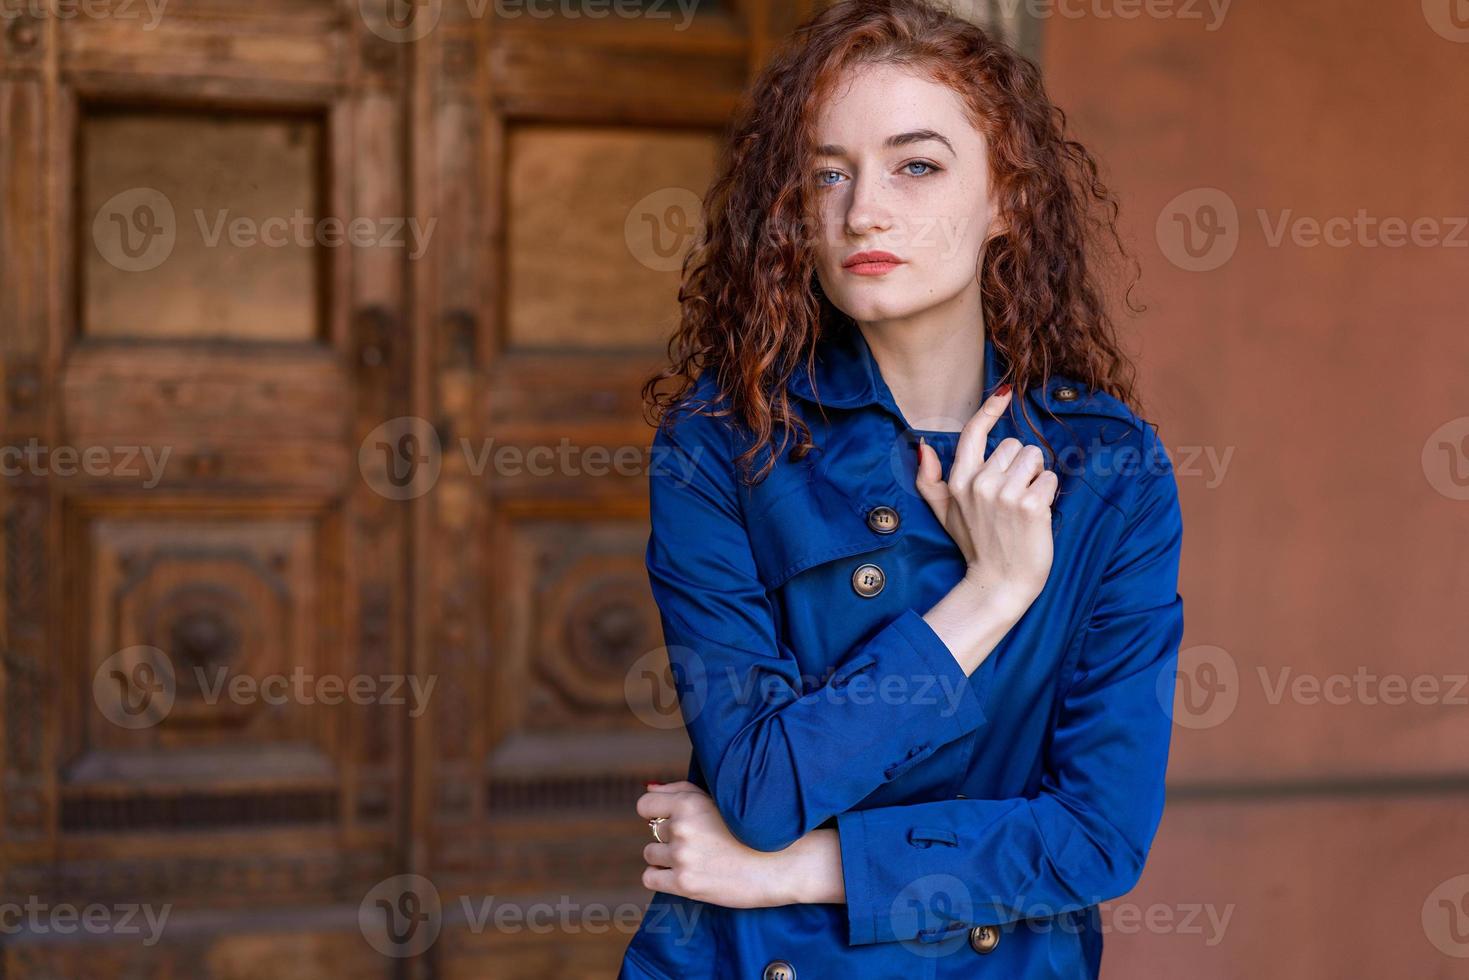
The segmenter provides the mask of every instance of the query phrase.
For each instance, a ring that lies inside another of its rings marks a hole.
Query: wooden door
[[[651,838],[632,807],[646,779],[683,779],[690,752],[668,681],[661,634],[644,567],[648,430],[639,403],[640,382],[658,365],[676,320],[679,268],[693,236],[723,130],[751,73],[806,13],[801,3],[700,2],[686,21],[676,5],[648,1],[637,16],[455,19],[446,7],[437,28],[415,46],[415,196],[421,215],[439,218],[433,250],[414,270],[415,334],[427,342],[424,412],[446,441],[419,554],[426,613],[416,647],[443,694],[415,730],[416,793],[412,835],[433,892],[408,904],[443,908],[443,929],[432,949],[433,964],[444,977],[611,977],[649,895],[640,885],[642,845]]]
[[[392,481],[363,445],[380,424],[408,413],[413,390],[406,251],[387,233],[406,211],[406,51],[330,0],[169,3],[157,18],[143,5],[112,5],[112,14],[7,13],[0,78],[0,298],[3,377],[3,709],[0,814],[4,902],[36,902],[41,916],[3,937],[3,976],[240,977],[390,976],[397,964],[372,949],[349,914],[373,885],[400,868],[411,790],[406,717],[384,688],[410,671],[410,528],[417,503],[394,499]],[[67,929],[68,910],[100,908],[100,928]],[[383,686],[359,699],[333,688],[357,677]],[[128,928],[167,908],[161,936]],[[338,245],[333,222],[359,219],[358,237]]]
[[[0,938],[0,975],[22,977],[610,976],[647,897],[638,882],[646,830],[631,810],[644,778],[682,778],[689,750],[668,693],[657,620],[645,581],[647,443],[637,392],[675,323],[677,278],[730,109],[772,42],[805,15],[805,4],[744,1],[526,4],[380,0],[173,0],[165,5],[34,6],[0,22],[0,464],[0,709],[0,902],[36,904],[41,918]],[[67,913],[102,908],[98,928],[66,929]],[[157,936],[143,921],[167,910]]]

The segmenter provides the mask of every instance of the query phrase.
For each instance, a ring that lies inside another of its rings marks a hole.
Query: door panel
[[[424,842],[424,873],[445,905],[445,927],[430,956],[441,976],[611,977],[649,894],[639,884],[647,829],[632,809],[646,779],[683,779],[689,759],[645,572],[647,429],[637,390],[659,363],[678,316],[678,281],[730,110],[780,24],[771,16],[798,17],[797,4],[702,4],[687,27],[640,17],[453,20],[447,8],[439,27],[416,44],[416,97],[427,106],[413,137],[422,176],[418,214],[440,218],[434,246],[416,271],[419,333],[434,345],[423,357],[431,391],[424,410],[446,440],[427,564],[426,629],[414,654],[447,692],[413,754],[419,787],[413,835]],[[481,910],[491,896],[500,908],[553,915],[551,932],[478,925],[450,908]]]
[[[384,419],[405,413],[410,386],[403,249],[380,237],[343,247],[317,233],[335,219],[403,216],[405,85],[402,53],[384,59],[365,24],[332,3],[171,3],[154,29],[111,17],[23,18],[7,30],[0,96],[3,195],[3,445],[35,448],[3,483],[3,777],[0,818],[4,895],[34,896],[43,906],[168,904],[168,926],[155,946],[116,931],[69,943],[59,930],[29,929],[5,938],[2,973],[18,976],[390,976],[396,965],[365,943],[355,912],[368,888],[399,868],[405,815],[404,711],[381,701],[332,703],[335,683],[404,674],[409,600],[404,580],[409,509],[380,495],[358,463],[360,444]]]
[[[91,216],[90,248],[80,249],[81,334],[98,338],[221,338],[309,342],[320,335],[326,250],[319,248],[309,219],[323,214],[324,119],[319,115],[262,115],[112,110],[89,107],[79,124],[80,215]]]
[[[587,348],[649,350],[661,348],[677,324],[677,304],[670,301],[669,282],[697,232],[698,194],[712,177],[717,140],[712,132],[619,127],[517,125],[509,130],[505,180],[507,243],[505,346],[513,350]]]

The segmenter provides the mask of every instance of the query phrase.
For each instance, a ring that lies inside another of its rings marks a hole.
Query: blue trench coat
[[[966,676],[922,615],[963,576],[963,556],[914,488],[917,433],[902,416],[860,330],[848,326],[820,340],[814,392],[803,371],[789,388],[820,449],[796,464],[781,456],[767,480],[750,489],[738,483],[732,460],[744,446],[727,420],[684,412],[655,434],[650,483],[651,533],[645,557],[693,750],[688,779],[709,790],[733,835],[757,850],[780,850],[813,829],[834,826],[839,836],[847,903],[730,909],[656,892],[623,957],[620,980],[850,980],[854,978],[1097,977],[1102,949],[1098,903],[1122,896],[1136,884],[1163,812],[1177,652],[1184,626],[1178,580],[1182,527],[1174,469],[1155,430],[1119,400],[1064,376],[1027,392],[1032,415],[1059,456],[1045,455],[1061,484],[1053,515],[1054,563],[1043,592],[972,676]],[[1007,436],[1042,447],[1013,402],[988,437],[987,455]],[[1003,359],[985,342],[985,398],[1002,378]],[[955,437],[934,431],[946,476]],[[716,394],[707,373],[693,390],[702,399]]]

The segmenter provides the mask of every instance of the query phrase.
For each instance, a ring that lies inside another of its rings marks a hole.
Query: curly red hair
[[[748,466],[780,435],[779,449],[799,459],[815,447],[807,424],[793,409],[785,386],[796,370],[812,371],[818,337],[848,319],[816,287],[813,247],[816,109],[844,70],[863,64],[894,64],[921,71],[958,92],[989,147],[992,184],[1006,231],[989,242],[979,274],[986,331],[1010,367],[1005,379],[1020,393],[1059,372],[1112,395],[1137,410],[1133,366],[1120,350],[1099,280],[1111,252],[1128,257],[1116,227],[1118,207],[1085,146],[1065,135],[1065,113],[1048,100],[1037,65],[980,27],[922,0],[841,0],[804,23],[770,61],[741,101],[704,205],[703,232],[683,263],[680,325],[668,345],[670,363],[644,382],[641,396],[655,426],[682,403],[703,371],[713,371],[722,407],[708,414],[738,416],[754,439],[737,460],[748,481],[760,481],[773,465],[772,455],[752,477]],[[668,379],[678,379],[673,391],[659,390]]]

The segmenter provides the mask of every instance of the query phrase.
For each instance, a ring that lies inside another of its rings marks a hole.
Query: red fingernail
[[[657,785],[663,785],[659,782],[653,781],[649,781],[645,783],[645,788],[650,788]]]
[[[1010,383],[1003,383],[994,392],[995,397],[1000,397],[1005,395],[1010,391],[1012,387]]]

